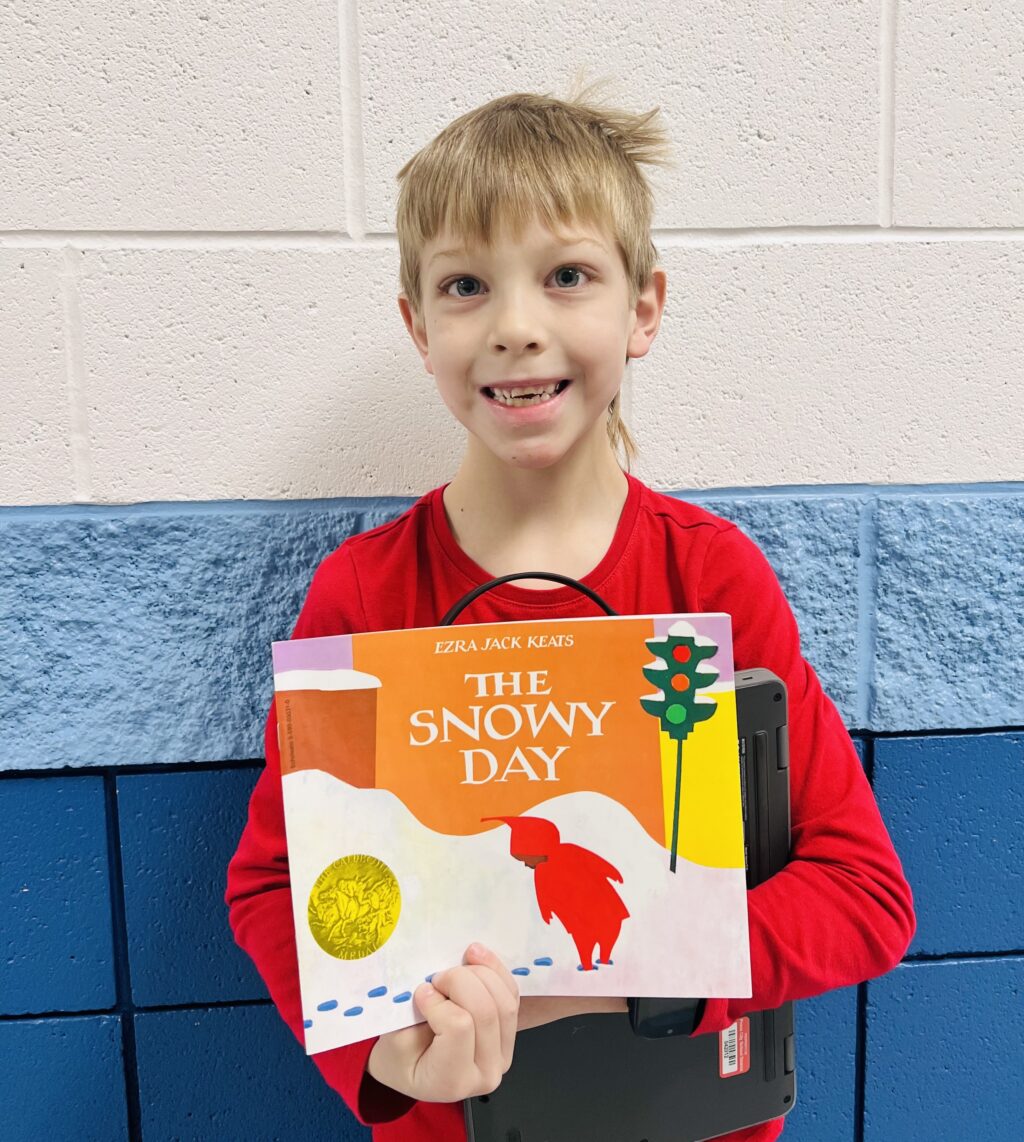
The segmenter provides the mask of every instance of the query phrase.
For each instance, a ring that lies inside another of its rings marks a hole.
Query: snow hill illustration
[[[612,962],[582,972],[577,947],[556,916],[546,925],[540,914],[533,869],[510,855],[510,829],[500,822],[482,823],[476,835],[446,835],[424,827],[394,794],[385,789],[355,788],[322,770],[306,769],[282,777],[287,820],[303,821],[303,845],[291,847],[290,863],[307,1049],[310,1054],[419,1022],[411,992],[433,972],[460,962],[466,946],[476,939],[494,948],[515,974],[523,995],[750,995],[744,870],[706,867],[680,857],[674,873],[668,866],[665,847],[656,844],[626,807],[602,794],[577,791],[533,805],[528,814],[553,823],[563,842],[592,850],[622,875],[614,887],[628,911],[615,944]]]

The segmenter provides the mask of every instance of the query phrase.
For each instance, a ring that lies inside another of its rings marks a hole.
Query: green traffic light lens
[[[665,717],[667,721],[674,725],[681,725],[686,719],[686,708],[680,704],[674,704],[666,708]]]

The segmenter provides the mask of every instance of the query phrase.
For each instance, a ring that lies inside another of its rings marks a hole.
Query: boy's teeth
[[[491,389],[494,399],[507,405],[523,406],[539,403],[549,400],[555,395],[560,382],[557,382],[531,391],[521,390],[514,392],[497,388]]]

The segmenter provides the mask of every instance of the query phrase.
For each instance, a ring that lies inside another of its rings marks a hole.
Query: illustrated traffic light
[[[682,742],[696,725],[712,716],[717,706],[715,700],[707,696],[701,699],[697,692],[717,680],[719,672],[704,661],[716,653],[718,648],[707,639],[701,644],[692,635],[668,635],[645,640],[645,644],[656,656],[656,663],[642,667],[643,675],[662,690],[659,695],[639,698],[643,709],[660,720],[661,730],[676,742],[675,784],[670,847],[670,871],[676,872],[682,781]]]
[[[718,671],[704,661],[716,654],[718,648],[712,643],[699,644],[693,636],[668,635],[644,641],[660,662],[642,668],[644,676],[662,690],[661,695],[640,699],[643,710],[661,720],[661,729],[677,742],[684,741],[696,724],[712,717],[717,703],[709,697],[699,698],[698,692],[718,679]]]

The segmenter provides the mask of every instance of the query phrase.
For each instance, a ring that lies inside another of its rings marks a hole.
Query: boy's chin
[[[596,426],[586,434],[566,440],[541,439],[535,442],[523,441],[514,446],[508,444],[501,452],[500,459],[513,468],[525,471],[536,471],[553,470],[566,463],[573,464],[586,459],[599,459],[605,450],[614,455],[603,424]]]
[[[569,452],[564,448],[554,447],[550,445],[541,445],[533,447],[528,446],[512,450],[508,450],[499,458],[508,466],[518,470],[527,471],[542,471],[556,467],[559,463],[567,458]]]
[[[564,464],[579,460],[585,455],[591,455],[606,448],[611,449],[604,426],[596,425],[591,431],[579,436],[560,434],[538,434],[532,439],[527,436],[517,441],[489,438],[485,435],[470,431],[471,451],[477,460],[491,466],[525,472],[540,472],[557,469]]]
[[[561,455],[548,451],[540,451],[538,452],[522,452],[510,456],[507,461],[511,466],[521,470],[544,470],[552,467],[561,459]]]

